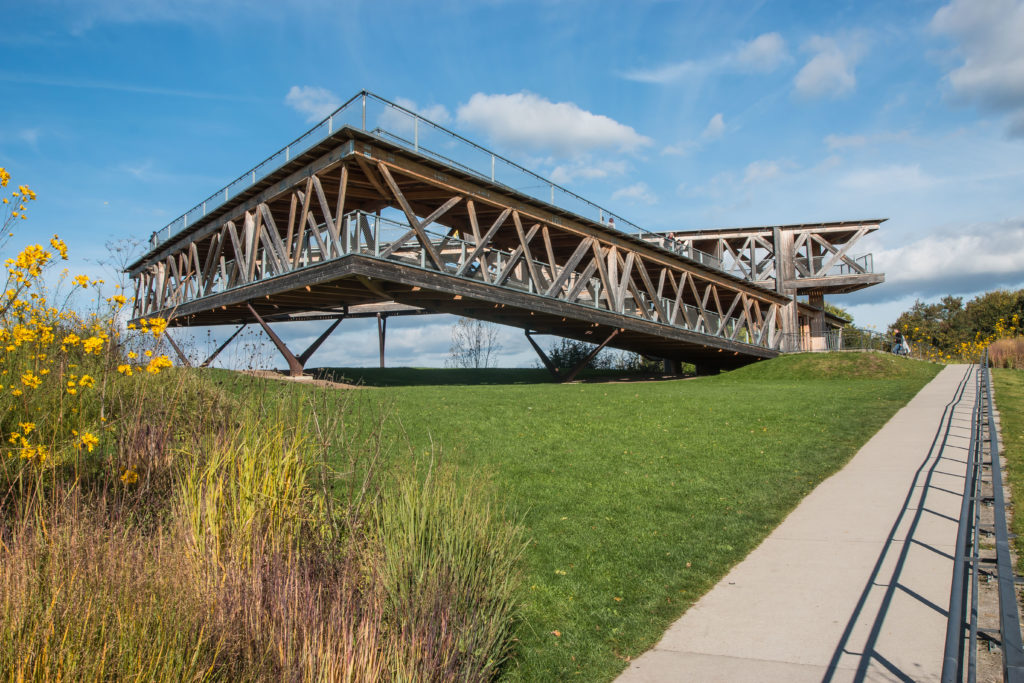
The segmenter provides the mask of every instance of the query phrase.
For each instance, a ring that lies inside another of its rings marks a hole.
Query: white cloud
[[[891,164],[878,168],[854,170],[839,179],[837,184],[842,189],[864,193],[895,193],[925,189],[936,184],[938,180],[922,172],[919,164]]]
[[[955,0],[937,11],[929,25],[933,31],[951,36],[957,44],[957,52],[963,60],[962,64],[948,73],[947,78],[953,94],[966,101],[974,102],[989,110],[1011,113],[1010,135],[1024,135],[1024,15],[1024,0]]]
[[[604,160],[594,161],[587,155],[586,157],[555,166],[550,175],[550,180],[558,184],[567,184],[577,179],[591,180],[624,174],[627,169],[627,164],[620,160]]]
[[[880,290],[868,298],[895,298],[912,294],[928,296],[974,292],[1024,283],[1024,220],[1018,220],[964,226],[954,231],[934,235],[890,249],[877,250],[874,254],[875,270],[886,274],[886,284],[872,289]]]
[[[611,196],[612,201],[624,200],[633,203],[655,204],[658,200],[657,197],[646,184],[642,182],[641,182],[622,188],[614,192]]]
[[[680,156],[684,156],[696,151],[706,142],[712,141],[721,138],[727,128],[722,113],[715,113],[710,119],[701,134],[697,140],[688,140],[664,147],[661,151],[661,155]]]
[[[322,87],[308,86],[292,86],[285,98],[285,103],[300,113],[307,116],[307,122],[316,122],[325,118],[341,105],[341,100],[332,92]]]
[[[684,141],[677,144],[666,146],[661,151],[662,155],[684,156],[690,153],[699,147],[698,143],[691,141]]]
[[[743,182],[748,184],[764,182],[774,179],[782,175],[782,169],[777,161],[754,161],[747,165],[744,174]]]
[[[854,69],[860,57],[860,49],[855,42],[848,39],[842,47],[835,38],[814,36],[805,43],[804,50],[813,54],[809,61],[803,66],[794,79],[794,87],[797,94],[806,97],[839,97],[850,93],[855,89],[856,81]]]
[[[406,110],[410,111],[425,119],[442,126],[446,126],[451,123],[451,115],[444,105],[437,104],[425,107],[420,106],[415,102],[405,97],[397,97],[393,100],[401,109],[386,106],[378,117],[377,125],[385,130],[400,135],[412,135],[414,128],[414,119]]]
[[[522,149],[547,150],[559,156],[571,156],[597,149],[609,148],[629,153],[652,143],[651,139],[638,133],[631,127],[604,116],[584,110],[572,102],[553,102],[533,93],[523,92],[512,94],[474,94],[467,103],[458,108],[456,118],[460,125],[482,131],[498,144]]]
[[[785,42],[778,33],[763,34],[752,40],[741,44],[729,52],[704,60],[688,60],[646,69],[634,69],[621,73],[622,77],[633,81],[656,84],[667,84],[691,78],[703,77],[717,72],[750,73],[770,73],[790,59]]]
[[[706,74],[708,70],[708,65],[703,63],[688,60],[683,62],[646,69],[635,69],[622,73],[623,78],[634,81],[655,84],[666,84]]]
[[[709,121],[701,135],[702,139],[709,140],[719,139],[723,134],[726,128],[722,113],[716,113]]]
[[[767,33],[759,36],[753,40],[741,46],[727,56],[727,62],[738,70],[756,73],[770,73],[790,59],[785,42],[778,33]]]
[[[451,121],[451,116],[447,108],[440,104],[437,104],[425,107],[421,107],[415,102],[409,99],[401,97],[394,98],[394,103],[402,107],[418,114],[424,118],[441,125],[448,125]]]

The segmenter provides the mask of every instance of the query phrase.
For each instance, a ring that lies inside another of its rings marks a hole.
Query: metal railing
[[[983,468],[988,463],[991,479],[996,568],[999,608],[999,629],[1004,681],[1024,682],[1024,645],[1022,641],[1013,566],[1010,553],[999,450],[999,439],[995,424],[991,379],[986,349],[979,364],[977,397],[973,411],[967,469],[956,543],[941,680],[945,683],[974,682],[977,674],[978,604],[980,564],[983,560],[979,553],[979,523],[982,495]],[[989,457],[986,464],[983,460],[986,444]]]
[[[847,261],[840,259],[829,267],[827,272],[822,273],[818,272],[832,259],[832,255],[809,257],[804,256],[795,258],[794,262],[796,266],[796,279],[837,276],[855,274],[873,273],[873,254],[869,253],[858,256],[846,257],[855,265],[851,265]],[[807,271],[809,275],[804,275],[801,271]]]
[[[151,236],[150,246],[154,248],[163,241],[169,240],[244,190],[251,187],[294,157],[314,146],[346,125],[474,175],[593,221],[602,223],[624,233],[645,239],[663,241],[663,236],[649,231],[498,154],[481,146],[406,108],[363,89],[326,118],[290,143],[187,211]],[[721,270],[721,261],[696,250],[686,250],[682,255]]]
[[[417,239],[410,239],[410,227],[408,223],[357,210],[345,214],[339,222],[340,248],[332,253],[327,225],[321,222],[314,231],[306,232],[293,263],[289,263],[288,272],[352,254],[358,254],[479,282],[502,288],[557,299],[564,291],[577,290],[573,303],[707,335],[711,337],[746,343],[766,348],[777,348],[779,333],[772,335],[761,332],[757,339],[739,317],[724,317],[691,305],[660,297],[658,303],[669,319],[655,320],[657,307],[650,296],[642,292],[626,293],[617,307],[612,308],[601,278],[595,276],[581,282],[579,273],[572,273],[559,292],[550,294],[538,288],[529,275],[530,270],[524,258],[513,250],[490,248],[471,261],[470,257],[478,251],[475,242],[463,239],[458,233],[427,227],[424,232],[441,262],[440,270]],[[202,296],[221,293],[251,283],[236,276],[238,265],[235,259],[227,259],[212,277]],[[266,280],[282,274],[265,254],[256,258],[252,281]],[[561,268],[533,258],[533,269],[552,282],[563,273]],[[182,288],[183,297],[188,288]],[[157,302],[158,307],[167,302]]]

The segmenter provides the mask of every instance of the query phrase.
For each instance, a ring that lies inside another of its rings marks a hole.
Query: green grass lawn
[[[993,369],[992,374],[995,392],[995,402],[999,412],[1001,439],[1007,464],[1006,478],[1011,490],[1013,516],[1011,532],[1017,535],[1015,544],[1018,557],[1017,566],[1019,572],[1024,570],[1024,512],[1016,513],[1024,510],[1024,371],[1009,369]]]
[[[485,473],[502,499],[521,520],[530,539],[524,570],[525,617],[517,661],[505,672],[506,680],[610,680],[632,659],[656,643],[667,626],[749,552],[823,479],[840,468],[879,427],[937,373],[939,366],[880,353],[791,355],[717,376],[673,381],[592,383],[560,385],[550,383],[477,385],[445,381],[441,371],[427,372],[401,386],[359,392],[359,401],[388,405],[388,434],[397,448],[421,456],[439,451],[461,470]],[[373,409],[349,411],[352,428],[367,429]]]
[[[397,368],[318,368],[309,372],[315,377],[351,384],[379,387],[406,386],[540,384],[550,384],[555,381],[546,369],[512,368],[464,369],[411,368],[401,367]],[[646,377],[641,374],[631,374],[613,370],[583,370],[577,378],[582,381],[613,378],[626,380]]]

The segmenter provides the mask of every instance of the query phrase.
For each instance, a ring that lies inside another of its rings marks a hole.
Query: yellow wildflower
[[[131,468],[124,471],[120,478],[120,480],[126,485],[130,485],[136,483],[138,480],[138,475],[134,468]]]
[[[99,439],[90,433],[86,432],[80,436],[77,444],[76,445],[79,449],[86,448],[88,452],[92,452],[95,446],[99,443]]]

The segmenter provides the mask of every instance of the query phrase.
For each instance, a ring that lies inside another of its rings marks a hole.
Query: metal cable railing
[[[662,235],[647,230],[502,156],[483,147],[404,107],[363,89],[327,117],[287,145],[190,209],[154,234],[156,242],[169,240],[242,191],[252,186],[288,161],[346,126],[358,129],[392,143],[438,160],[447,164],[593,221],[611,225],[620,232],[646,238],[661,239]],[[714,260],[707,254],[707,261],[694,254],[694,259],[713,266]]]
[[[979,556],[979,525],[983,466],[989,464],[991,479],[999,613],[999,625],[1004,681],[1024,682],[1024,656],[1015,584],[1016,580],[1010,553],[999,450],[999,439],[995,424],[992,386],[986,349],[979,364],[977,384],[978,391],[973,413],[966,477],[957,535],[941,681],[945,683],[974,682],[977,674],[978,600],[979,566],[983,559]],[[982,462],[987,443],[988,463]]]

